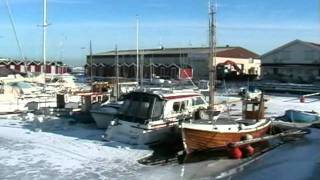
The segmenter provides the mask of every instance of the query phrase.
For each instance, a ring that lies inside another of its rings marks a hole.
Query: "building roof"
[[[13,64],[17,65],[26,63],[27,64],[32,64],[41,65],[44,63],[40,61],[22,61],[10,59],[0,59],[0,63],[5,64]],[[48,65],[52,65],[67,66],[67,65],[60,61],[47,61],[46,64]]]
[[[191,68],[191,66],[187,64],[174,64],[176,63],[167,64],[151,63],[151,66],[157,67],[161,66],[166,67],[170,67],[174,66],[180,68]],[[92,66],[98,67],[112,67],[117,65],[115,64],[111,64],[97,63],[99,64],[94,63],[93,65],[92,63]],[[120,67],[124,66],[125,67],[136,66],[136,64],[134,63],[119,63],[118,66]],[[90,64],[85,64],[85,67],[87,67],[91,66]],[[146,64],[145,66],[150,66],[150,64]]]
[[[139,51],[145,55],[159,55],[168,54],[166,55],[173,54],[178,54],[185,55],[190,53],[199,54],[209,54],[209,48],[207,47],[195,47],[191,48],[169,48],[149,49],[142,49]],[[259,58],[259,55],[253,52],[241,47],[236,47],[226,46],[224,47],[217,47],[216,49],[217,57],[242,58]],[[118,50],[118,55],[123,56],[127,55],[130,56],[135,56],[136,54],[136,50],[120,50],[119,52]],[[115,55],[115,51],[107,51],[109,52],[104,52],[95,54],[92,56],[113,56]]]
[[[312,42],[303,41],[298,39],[291,41],[283,45],[268,52],[262,55],[261,57],[264,57],[276,52],[280,50],[288,47],[294,44],[301,43],[299,44],[303,44],[312,48],[316,49],[320,51],[320,44],[319,44]]]

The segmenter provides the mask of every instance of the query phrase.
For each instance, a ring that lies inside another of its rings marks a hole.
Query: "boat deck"
[[[241,123],[239,124],[251,125],[256,123],[256,120],[254,119],[242,119],[242,116],[240,115],[232,115],[228,116],[227,114],[223,113],[220,117],[212,122],[212,120],[206,119],[192,120],[192,123],[195,124],[207,124],[224,125],[230,125],[234,124],[235,125]],[[190,120],[189,122],[191,122]]]

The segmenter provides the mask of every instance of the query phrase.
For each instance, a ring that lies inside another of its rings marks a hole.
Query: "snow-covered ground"
[[[142,149],[136,150],[123,144],[115,143],[108,143],[101,140],[102,131],[92,127],[70,126],[64,123],[64,127],[51,129],[45,129],[50,132],[39,131],[31,121],[26,122],[16,117],[5,116],[0,119],[0,179],[80,179],[85,178],[96,179],[100,178],[105,179],[129,177],[133,174],[136,175],[137,169],[142,167],[137,162],[137,160],[151,153],[151,151]]]
[[[172,164],[164,166],[148,166],[142,165],[137,162],[141,158],[151,154],[151,150],[141,147],[136,147],[114,142],[110,142],[102,141],[101,135],[105,132],[104,131],[96,129],[94,125],[69,124],[67,120],[61,120],[57,119],[49,121],[46,125],[39,125],[39,122],[43,121],[43,117],[38,117],[38,121],[34,121],[34,118],[31,114],[24,117],[13,115],[8,116],[0,116],[0,179],[109,179],[193,179],[203,177],[216,177],[227,168],[242,162],[235,160],[227,160],[220,162],[223,166],[217,165],[218,161],[208,161],[181,165],[177,164]],[[288,109],[312,110],[320,112],[320,101],[315,98],[307,99],[305,104],[300,103],[297,97],[268,96],[267,111],[267,116],[276,116],[283,115],[284,111]],[[262,164],[258,170],[251,166],[251,177],[253,180],[259,169],[265,173]],[[308,143],[320,140],[314,137],[308,142],[302,144],[307,147],[314,148],[314,143],[308,147]],[[275,151],[275,157],[281,158],[278,161],[290,161],[293,156],[284,159]],[[286,152],[295,147],[299,150],[299,142],[297,146],[293,146],[287,147]],[[320,158],[319,154],[313,154],[312,158]],[[245,172],[243,172],[240,177],[245,178]],[[240,109],[239,105],[232,108],[235,109]],[[316,152],[312,150],[300,152]],[[320,141],[315,145],[319,146]],[[274,163],[278,162],[276,159]],[[317,130],[316,133],[320,134]]]

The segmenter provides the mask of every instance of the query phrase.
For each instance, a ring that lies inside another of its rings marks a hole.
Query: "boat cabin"
[[[257,98],[244,100],[243,103],[243,111],[244,119],[253,119],[257,120],[264,119],[265,112],[264,99],[263,94],[262,94],[260,99]]]
[[[119,119],[121,120],[134,123],[145,124],[151,123],[157,121],[164,121],[168,122],[173,121],[177,121],[181,118],[183,118],[178,116],[191,116],[191,113],[196,109],[202,107],[204,108],[208,106],[207,102],[204,99],[200,94],[194,92],[184,93],[170,93],[164,94],[153,92],[154,93],[146,92],[132,92],[123,96],[124,103],[121,109],[120,108]]]

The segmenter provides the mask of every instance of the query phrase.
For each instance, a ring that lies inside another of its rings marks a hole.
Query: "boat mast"
[[[136,69],[137,67],[136,72],[136,80],[138,84],[139,82],[139,64],[140,66],[139,61],[139,18],[137,14],[136,19]]]
[[[115,49],[116,65],[116,101],[118,101],[119,97],[119,60],[118,49],[117,45],[115,45]]]
[[[43,82],[44,80],[44,91],[46,88],[46,43],[47,29],[48,25],[47,18],[47,0],[44,0],[43,3],[43,73],[44,77]]]
[[[214,108],[214,98],[215,90],[216,70],[216,58],[215,60],[216,54],[216,48],[215,50],[216,44],[216,30],[215,21],[216,9],[216,5],[212,3],[212,0],[209,0],[209,58],[208,62],[209,68],[209,107],[212,111]]]
[[[90,39],[89,48],[90,53],[89,51],[90,55],[90,64],[91,66],[90,69],[91,67],[90,74],[91,85],[93,85],[93,59],[92,55],[93,57],[92,53],[93,55],[92,50],[92,42]]]
[[[145,54],[143,49],[141,55],[140,70],[140,85],[142,89],[143,87],[143,82],[144,76],[143,78],[144,72],[143,74],[144,69],[143,65],[144,67],[144,54]]]
[[[153,67],[152,63],[153,63],[152,59],[152,55],[149,59],[149,64],[150,78],[150,83],[151,83],[153,79],[152,75],[153,77]]]

